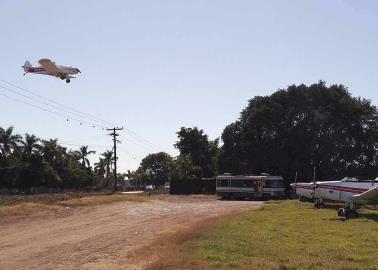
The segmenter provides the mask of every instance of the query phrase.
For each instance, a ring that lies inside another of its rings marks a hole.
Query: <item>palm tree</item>
[[[112,165],[113,156],[113,152],[109,150],[105,151],[105,152],[101,154],[104,158],[103,157],[105,164],[106,174],[106,178],[108,178],[110,174],[111,165]]]
[[[95,173],[100,176],[104,176],[105,172],[106,172],[105,170],[106,164],[105,159],[101,158],[100,158],[98,162],[93,164],[95,165],[94,169]]]
[[[79,151],[75,151],[69,150],[68,154],[67,154],[69,158],[71,161],[80,162],[81,159],[81,155]]]
[[[43,140],[42,143],[41,152],[44,159],[46,161],[52,165],[54,165],[57,160],[59,157],[62,151],[62,146],[61,148],[58,144],[58,139],[51,139],[49,140]]]
[[[25,157],[31,157],[32,154],[41,149],[41,147],[39,143],[40,139],[35,136],[36,135],[26,133],[25,135],[25,139],[20,143],[23,145],[23,150],[22,150],[24,158]]]
[[[86,158],[91,154],[95,154],[95,151],[88,151],[88,146],[81,146],[79,151],[80,153],[82,164],[85,168],[87,164],[88,169],[90,167],[90,163],[88,159]]]
[[[17,134],[13,134],[13,129],[15,129],[11,126],[6,129],[0,128],[0,146],[1,152],[4,157],[8,156],[12,151],[18,147],[17,143],[20,141],[21,137],[21,136]]]

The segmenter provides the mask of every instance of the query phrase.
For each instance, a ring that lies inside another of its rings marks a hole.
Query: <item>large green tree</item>
[[[244,173],[260,173],[265,172],[284,175],[286,179],[293,179],[296,171],[301,179],[312,179],[313,166],[317,168],[317,178],[337,178],[346,176],[373,177],[377,175],[378,123],[378,117],[377,108],[368,100],[352,97],[346,87],[342,85],[332,85],[328,87],[321,81],[310,86],[302,85],[293,85],[287,88],[276,92],[269,96],[262,97],[258,96],[250,100],[248,105],[242,112],[239,119],[225,128],[222,135],[223,144],[219,161],[220,171],[237,174]]]
[[[210,141],[207,136],[202,129],[200,130],[196,127],[192,128],[188,128],[182,127],[177,133],[178,137],[178,141],[174,145],[180,152],[180,156],[189,156],[194,166],[199,167],[202,171],[202,177],[211,177],[217,175],[217,160],[219,149],[218,144],[219,140]]]
[[[173,166],[173,158],[168,154],[164,152],[160,152],[158,153],[150,154],[143,159],[140,165],[140,170],[144,172],[147,178],[147,181],[155,185],[161,185],[170,180],[170,178]]]

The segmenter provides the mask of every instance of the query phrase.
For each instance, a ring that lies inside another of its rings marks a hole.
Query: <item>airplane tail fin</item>
[[[28,72],[28,69],[32,67],[31,63],[27,60],[27,62],[26,60],[23,66],[22,66],[25,72]]]
[[[25,61],[24,65],[22,66],[25,67],[32,67],[31,63],[29,61]]]

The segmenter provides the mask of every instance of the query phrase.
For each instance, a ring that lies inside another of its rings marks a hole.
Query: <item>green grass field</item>
[[[158,260],[148,268],[153,269],[276,269],[280,270],[289,269],[327,269],[334,270],[361,269],[378,270],[378,212],[362,210],[360,218],[346,221],[342,218],[338,218],[334,209],[314,209],[311,203],[300,203],[296,201],[284,201],[267,204],[262,209],[254,211],[235,217],[204,224],[180,237],[171,239],[174,244],[169,244]]]

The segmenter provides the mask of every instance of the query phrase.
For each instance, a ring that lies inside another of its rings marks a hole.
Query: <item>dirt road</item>
[[[138,261],[130,258],[131,254],[142,247],[151,244],[160,234],[180,230],[204,219],[221,215],[255,209],[262,203],[246,201],[217,201],[214,197],[198,196],[161,196],[148,203],[122,202],[91,207],[84,207],[57,213],[42,213],[25,218],[19,218],[7,219],[0,221],[0,270],[25,269],[140,269],[148,262],[148,258],[142,258]]]

